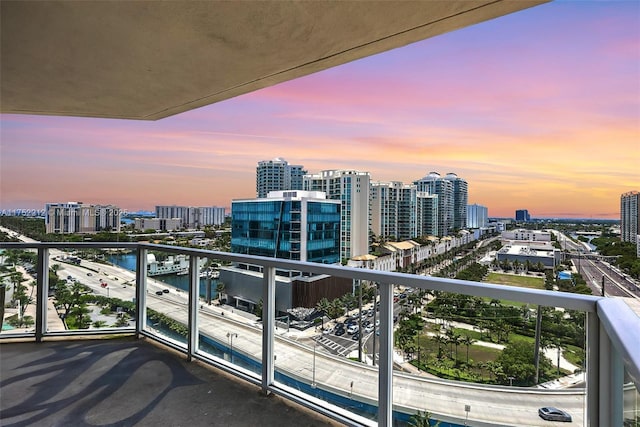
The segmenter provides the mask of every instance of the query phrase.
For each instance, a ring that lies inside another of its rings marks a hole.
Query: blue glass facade
[[[270,199],[259,199],[246,201],[233,201],[232,206],[232,227],[231,250],[235,253],[247,254],[323,263],[338,263],[340,259],[339,251],[340,235],[340,205],[336,203],[306,200]]]

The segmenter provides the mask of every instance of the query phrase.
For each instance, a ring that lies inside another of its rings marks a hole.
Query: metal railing
[[[379,338],[377,424],[390,427],[393,423],[393,295],[394,285],[534,304],[582,311],[586,313],[586,381],[585,426],[623,425],[623,387],[625,371],[637,390],[640,390],[640,319],[623,301],[616,299],[512,287],[483,283],[328,265],[179,247],[141,243],[40,243],[0,243],[0,249],[36,249],[38,254],[35,330],[27,334],[1,334],[0,338],[34,337],[38,342],[49,336],[95,333],[114,333],[114,328],[101,331],[47,331],[47,299],[50,249],[124,249],[135,251],[137,257],[135,294],[136,316],[135,328],[120,328],[116,331],[135,333],[160,341],[186,353],[187,357],[205,360],[242,378],[260,385],[264,393],[277,393],[346,424],[357,425],[370,425],[374,422],[281,384],[274,380],[275,368],[274,346],[276,270],[290,270],[368,281],[379,285],[380,305],[380,334]],[[199,350],[199,311],[200,307],[198,257],[261,266],[263,271],[262,286],[262,349],[260,375],[255,375],[230,363],[204,356]],[[190,256],[188,303],[188,333],[186,350],[145,326],[147,309],[147,254],[150,250]],[[315,380],[315,354],[314,350],[314,384]]]

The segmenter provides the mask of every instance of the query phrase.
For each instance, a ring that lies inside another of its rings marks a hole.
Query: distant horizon
[[[94,204],[113,204],[132,212],[153,205],[219,206],[229,209],[233,199],[255,198],[255,168],[259,161],[281,157],[314,173],[329,169],[352,169],[370,173],[372,181],[398,181],[408,184],[434,171],[444,174],[452,171],[469,182],[469,203],[487,206],[489,217],[513,217],[516,209],[526,209],[538,218],[587,218],[620,219],[620,195],[640,187],[640,1],[612,1],[604,2],[550,2],[251,93],[153,122],[128,120],[0,114],[0,209],[42,209],[46,203],[76,200]]]

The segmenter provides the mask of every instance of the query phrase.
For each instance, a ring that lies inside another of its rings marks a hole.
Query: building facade
[[[172,205],[168,206],[156,206],[155,209],[156,218],[161,219],[171,219],[180,218],[181,222],[180,227],[188,229],[196,229],[208,226],[224,224],[225,218],[225,208],[221,207],[203,207],[181,206]]]
[[[417,236],[416,208],[417,198],[416,186],[404,184],[401,182],[393,181],[395,182],[372,182],[370,196],[370,210],[371,232],[375,235],[396,240],[404,240],[411,239]]]
[[[477,204],[472,204],[467,206],[467,228],[474,229],[482,228],[488,226],[488,208],[484,206]]]
[[[515,220],[521,222],[527,222],[531,220],[530,214],[529,214],[528,210],[524,209],[520,209],[522,210],[516,210],[515,213]]]
[[[442,178],[438,172],[430,172],[428,175],[414,182],[417,187],[417,192],[425,192],[429,194],[434,194],[438,196],[438,236],[445,236],[451,234],[455,228],[455,224],[461,221],[463,214],[466,216],[466,203],[467,197],[465,193],[464,198],[461,193],[466,191],[466,186],[458,181],[459,200],[464,200],[464,211],[459,206],[458,217],[456,221],[455,198],[454,194],[456,183],[455,174],[447,174],[448,179]]]
[[[340,262],[340,202],[326,199],[324,194],[319,192],[291,191],[279,191],[269,193],[269,198],[237,200],[232,201],[232,222],[231,251],[235,253],[263,256],[294,260],[334,264]]]
[[[341,201],[340,248],[340,256],[342,260],[347,260],[354,256],[367,254],[369,249],[369,211],[370,177],[369,173],[352,170],[326,170],[316,174],[305,175],[303,181],[304,191],[320,191],[326,194],[327,199]]]
[[[181,227],[182,221],[180,218],[167,219],[153,218],[135,218],[135,227],[137,230],[141,230],[172,231],[177,230]]]
[[[425,192],[417,192],[416,203],[417,231],[417,236],[439,236],[438,221],[438,195]]]
[[[256,170],[256,193],[258,198],[266,198],[270,192],[274,191],[293,190],[303,190],[303,177],[307,172],[302,165],[289,165],[287,161],[281,158],[276,158],[272,160],[259,161]]]
[[[640,192],[636,191],[621,194],[620,208],[621,228],[621,241],[637,243],[637,237],[640,231],[638,227],[640,222],[640,212],[639,208],[640,204]]]
[[[453,230],[459,230],[464,229],[467,225],[467,215],[468,193],[468,185],[467,181],[459,177],[454,173],[447,173],[444,179],[452,183],[453,191],[453,211],[452,216],[453,226]]]
[[[120,232],[120,210],[117,206],[111,205],[98,205],[84,204],[81,202],[70,202],[66,203],[49,203],[45,205],[45,227],[47,233],[65,234],[82,233],[95,233],[101,231]]]

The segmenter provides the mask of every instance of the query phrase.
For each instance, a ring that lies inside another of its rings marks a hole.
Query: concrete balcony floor
[[[264,396],[258,387],[245,382],[219,370],[196,361],[188,362],[185,356],[147,340],[137,340],[132,337],[114,339],[76,340],[4,343],[0,345],[0,418],[3,426],[134,426],[338,426],[336,422],[278,396]]]

